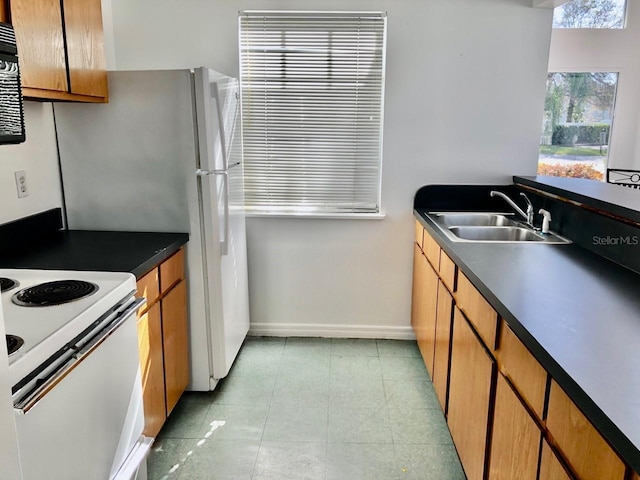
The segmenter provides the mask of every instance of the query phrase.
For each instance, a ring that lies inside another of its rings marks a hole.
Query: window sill
[[[279,218],[296,219],[294,218],[307,219],[311,218],[316,219],[325,219],[364,220],[381,220],[385,218],[387,214],[381,213],[345,213],[341,214],[337,213],[332,214],[326,213],[287,213],[277,212],[273,213],[261,212],[248,212],[244,215],[248,218]]]

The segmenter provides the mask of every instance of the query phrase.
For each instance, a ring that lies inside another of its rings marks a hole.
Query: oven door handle
[[[124,324],[127,319],[146,303],[146,299],[140,298],[135,300],[108,325],[72,357],[45,381],[20,400],[14,406],[14,411],[18,414],[22,415],[26,414],[68,375],[105,341]]]

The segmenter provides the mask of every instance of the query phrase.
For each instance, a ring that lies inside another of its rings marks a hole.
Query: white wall
[[[640,55],[636,49],[640,44],[640,0],[627,0],[627,28],[623,29],[602,30],[584,29],[553,29],[548,70],[552,72],[583,71],[601,71],[620,72],[610,146],[609,167],[614,168],[640,169]]]
[[[51,103],[25,102],[26,143],[16,145],[0,145],[0,224],[62,205],[62,201],[57,152],[52,108]],[[14,171],[26,171],[27,182],[29,193],[28,197],[18,198],[15,183]]]
[[[116,68],[135,69],[190,67],[204,64],[232,75],[238,75],[237,12],[243,9],[378,10],[388,11],[388,40],[382,188],[382,208],[387,216],[383,221],[249,218],[248,229],[252,329],[258,332],[396,336],[409,335],[413,223],[411,198],[422,184],[509,182],[512,174],[535,174],[551,29],[552,10],[531,8],[531,0],[243,0],[192,0],[181,2],[170,0],[111,0]]]

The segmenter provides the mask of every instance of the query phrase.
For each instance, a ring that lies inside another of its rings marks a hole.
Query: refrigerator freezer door
[[[205,260],[205,281],[207,296],[207,308],[210,318],[208,328],[210,352],[210,367],[211,385],[227,375],[249,329],[249,313],[245,221],[243,201],[243,181],[239,128],[238,81],[207,69],[195,69],[194,76],[198,139],[200,158],[199,190],[201,197],[202,240]]]

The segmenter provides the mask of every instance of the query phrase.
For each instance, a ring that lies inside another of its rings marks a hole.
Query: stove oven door
[[[132,463],[136,457],[141,464],[149,445],[142,436],[144,423],[135,313],[140,304],[137,300],[109,321],[109,325],[83,346],[76,356],[76,360],[67,364],[16,405],[16,424],[23,480],[101,480],[125,478],[123,470],[132,471]]]

